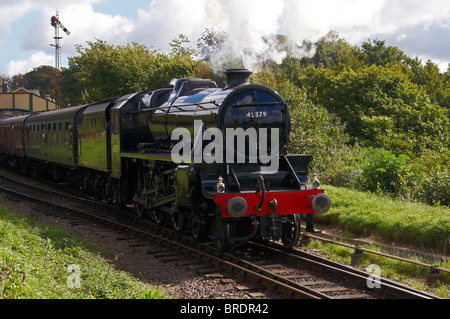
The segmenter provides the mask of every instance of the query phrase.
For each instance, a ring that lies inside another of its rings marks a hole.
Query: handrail
[[[316,235],[308,234],[303,233],[303,236],[309,237],[318,240],[329,243],[338,245],[349,248],[355,249],[356,252],[365,252],[378,255],[385,257],[402,261],[425,267],[430,268],[431,272],[441,271],[443,272],[450,273],[450,269],[445,268],[434,265],[424,263],[404,258],[375,251],[364,248],[354,245],[352,245],[321,237]]]

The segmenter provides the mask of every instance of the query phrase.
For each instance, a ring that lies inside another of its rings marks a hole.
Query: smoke
[[[311,56],[315,53],[314,43],[335,28],[342,28],[369,27],[377,24],[378,14],[386,1],[382,0],[369,4],[365,1],[351,0],[317,0],[313,2],[308,0],[248,0],[244,1],[236,0],[210,0],[204,3],[206,22],[218,29],[228,34],[228,39],[223,44],[220,50],[216,51],[210,58],[215,72],[217,73],[231,67],[244,67],[253,71],[258,71],[266,60],[270,60],[280,64],[287,55],[299,58]],[[282,37],[278,35],[287,35]]]
[[[226,33],[227,41],[222,44],[220,49],[210,58],[217,74],[228,68],[245,67],[251,70],[257,70],[263,59],[272,59],[280,62],[286,54],[275,49],[277,42],[275,37],[280,31],[281,24],[280,19],[283,15],[284,5],[283,0],[192,0],[188,1],[174,0],[152,0],[151,4],[147,10],[140,10],[133,37],[135,41],[142,43],[143,39],[148,40],[153,47],[164,50],[166,45],[180,34],[184,34],[193,42],[197,41],[206,29],[211,29]]]
[[[218,51],[214,52],[210,59],[215,72],[219,73],[229,68],[235,68],[244,67],[255,72],[261,67],[262,62],[269,59],[280,63],[287,53],[277,49],[278,41],[276,36],[279,32],[280,26],[280,18],[283,13],[284,5],[282,0],[249,0],[245,1],[233,0],[215,0],[209,1],[205,7],[205,15],[210,23],[227,34],[227,39]]]

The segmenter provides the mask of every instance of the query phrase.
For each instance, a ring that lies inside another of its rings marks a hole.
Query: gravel
[[[45,214],[41,212],[51,213],[53,209],[33,203],[24,202],[8,197],[0,204],[15,212],[23,214],[33,214],[41,222],[52,225],[57,225],[67,230],[70,234],[78,236],[93,243],[105,252],[103,256],[119,269],[128,272],[138,279],[154,287],[159,287],[167,298],[184,299],[247,299],[251,298],[249,290],[242,290],[237,287],[246,283],[227,282],[226,277],[220,278],[210,278],[197,272],[188,266],[177,266],[175,262],[162,262],[149,252],[156,249],[152,244],[143,245],[130,240],[130,235],[121,234],[101,225],[79,223],[66,219]],[[268,298],[269,295],[260,297]]]

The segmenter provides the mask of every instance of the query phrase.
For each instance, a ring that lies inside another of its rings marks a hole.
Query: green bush
[[[422,201],[429,204],[438,205],[450,206],[450,150],[440,153],[438,152],[428,151],[422,156],[411,161],[409,165],[404,169],[402,173],[406,182],[406,186],[403,191],[405,196],[413,199]]]
[[[87,48],[77,44],[76,48],[78,55],[73,57],[69,57],[69,68],[62,71],[63,91],[62,90],[64,104],[74,104],[81,102],[97,101],[105,98],[116,97],[148,89],[154,89],[166,87],[173,78],[192,76],[198,73],[204,63],[195,58],[195,50],[185,47],[190,40],[181,35],[171,43],[172,49],[171,53],[164,53],[158,50],[151,50],[145,45],[134,43],[123,45],[113,45],[101,40],[87,41]]]
[[[411,158],[403,154],[397,155],[390,151],[384,149],[366,148],[358,150],[355,147],[355,161],[353,165],[341,171],[339,175],[339,182],[334,185],[351,187],[363,191],[387,194],[393,197],[415,201],[419,201],[434,205],[441,205],[446,206],[450,205],[450,151],[441,153],[432,151],[428,151],[420,157],[415,158]]]
[[[402,186],[402,179],[401,172],[402,168],[406,166],[408,159],[406,155],[401,155],[397,156],[389,151],[383,149],[367,148],[364,151],[360,160],[360,175],[355,178],[353,182],[358,189],[380,193],[381,192],[385,193],[398,194]]]

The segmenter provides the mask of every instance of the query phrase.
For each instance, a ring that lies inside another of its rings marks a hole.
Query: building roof
[[[22,87],[19,88],[11,92],[14,93],[29,93],[34,94],[40,96],[40,94],[39,90],[28,90]]]

